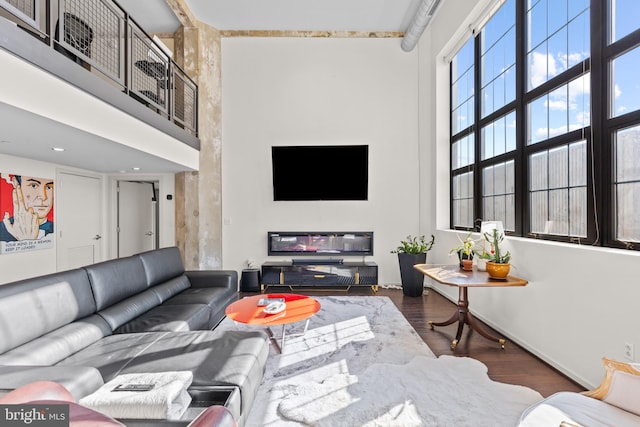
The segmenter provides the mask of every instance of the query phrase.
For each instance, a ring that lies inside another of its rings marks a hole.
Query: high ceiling
[[[391,32],[405,32],[422,0],[184,0],[196,19],[221,30],[322,31]],[[0,102],[0,114],[3,118],[0,130],[0,153],[6,154],[102,172],[130,171],[131,164],[141,168],[140,174],[146,171],[161,172],[173,172],[185,169],[170,161],[144,153],[22,110],[18,110]],[[181,25],[168,3],[180,0],[118,0],[119,4],[149,33],[172,33]],[[64,155],[51,151],[51,147],[56,140],[70,148]]]
[[[197,19],[221,30],[263,30],[286,31],[354,31],[377,32],[405,32],[421,0],[184,0]],[[174,32],[179,25],[166,0],[120,0],[119,2],[147,32]]]

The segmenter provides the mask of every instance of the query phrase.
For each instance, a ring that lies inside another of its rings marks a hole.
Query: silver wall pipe
[[[406,52],[411,51],[416,45],[421,36],[428,25],[432,17],[442,0],[422,0],[413,18],[411,23],[406,31],[401,43],[401,48]]]

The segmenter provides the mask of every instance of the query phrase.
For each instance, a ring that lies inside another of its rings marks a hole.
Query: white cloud
[[[618,84],[616,83],[614,86],[614,95],[616,99],[622,95],[622,92]]]
[[[559,61],[562,65],[564,70],[568,69],[569,67],[573,66],[587,58],[589,54],[585,52],[578,53],[578,52],[571,53],[567,53],[559,52],[557,55]]]
[[[544,104],[551,110],[557,110],[566,111],[567,109],[567,105],[566,96],[564,100],[562,97],[556,97],[556,99],[550,99]]]
[[[547,139],[548,135],[548,129],[546,128],[537,128],[534,133],[535,137],[533,140],[536,141]]]
[[[562,126],[555,128],[537,128],[534,133],[535,136],[534,141],[539,141],[554,137],[555,136],[561,135],[567,132],[567,127]]]
[[[574,80],[569,83],[569,93],[571,98],[574,99],[579,96],[590,93],[590,74],[586,74]]]
[[[549,128],[549,138],[567,133],[567,130],[566,126],[559,126],[561,127],[553,128]]]
[[[575,120],[579,128],[586,126],[590,123],[590,111],[586,110],[588,111],[578,111],[575,115]],[[572,127],[574,125],[570,125],[571,128]]]
[[[571,66],[575,65],[588,57],[588,53],[571,53],[567,54],[562,52],[557,53],[556,56],[549,54],[544,54],[540,52],[533,52],[531,56],[529,71],[529,80],[532,87],[536,87],[562,72],[566,70]]]
[[[556,74],[557,67],[555,58],[551,55],[538,52],[533,52],[531,62],[530,60],[529,75],[529,80],[532,87],[536,87],[548,80],[548,76],[552,76]]]

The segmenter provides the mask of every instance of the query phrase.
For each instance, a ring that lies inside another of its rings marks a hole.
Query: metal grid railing
[[[42,4],[42,0],[0,0],[0,7],[2,7],[9,11],[24,21],[32,25],[36,30],[40,30],[38,21],[40,5]]]
[[[196,130],[197,120],[196,122],[197,112],[197,87],[182,70],[176,67],[173,74],[174,78],[173,95],[174,106],[173,108],[174,114],[174,122],[184,128],[193,132]]]
[[[70,53],[86,62],[120,84],[124,84],[124,71],[123,50],[125,35],[124,31],[125,19],[125,14],[109,2],[97,0],[90,1],[82,0],[67,0],[59,2],[59,14],[58,25],[61,29],[57,35],[57,42]]]
[[[130,23],[131,44],[130,45],[132,67],[131,71],[130,90],[144,101],[166,113],[168,112],[169,69],[170,58],[151,40],[147,37],[141,29],[134,24]]]
[[[197,137],[197,107],[198,89],[195,83],[145,31],[141,28],[112,0],[59,0],[55,2],[43,0],[0,0],[0,15],[9,17],[25,29],[37,31],[43,39],[57,50],[89,71],[97,74],[120,87],[126,93],[191,134]],[[46,22],[45,16],[51,16],[50,25]]]

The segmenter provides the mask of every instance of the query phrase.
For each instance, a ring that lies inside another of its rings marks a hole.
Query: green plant
[[[424,235],[419,237],[411,235],[407,236],[406,240],[401,240],[400,245],[396,249],[391,251],[391,253],[397,253],[416,254],[425,253],[431,250],[433,245],[435,242],[435,237],[432,233],[431,237],[431,241],[427,241]]]
[[[510,252],[503,253],[500,248],[500,244],[504,239],[504,234],[499,233],[497,229],[493,229],[491,233],[484,233],[484,237],[486,241],[490,244],[490,248],[489,252],[484,253],[483,257],[489,261],[500,264],[507,264],[510,262],[511,256]]]

